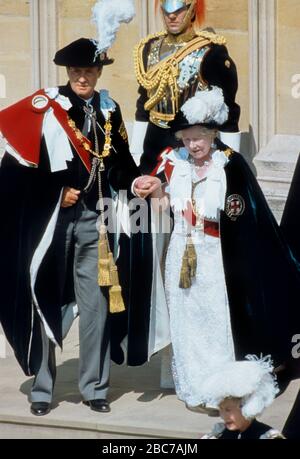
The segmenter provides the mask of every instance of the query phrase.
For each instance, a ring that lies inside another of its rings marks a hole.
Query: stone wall
[[[39,43],[31,42],[33,34],[30,12],[30,4],[36,3],[42,5],[42,1],[29,2],[25,0],[0,0],[0,37],[1,41],[0,60],[0,106],[2,107],[24,96],[34,89],[32,64],[33,46],[39,47]],[[292,98],[291,92],[293,86],[292,79],[300,75],[300,66],[297,46],[290,45],[299,43],[300,27],[300,2],[296,0],[277,0],[276,35],[277,100],[276,125],[282,134],[295,134],[298,129],[296,114],[299,110],[299,99]],[[110,53],[115,59],[115,65],[106,68],[102,77],[101,85],[109,87],[113,95],[122,105],[125,117],[129,122],[133,119],[136,94],[136,86],[133,70],[132,48],[143,33],[160,29],[161,25],[159,18],[155,18],[151,0],[136,0],[137,17],[130,25],[121,27],[117,42]],[[249,126],[249,74],[251,70],[248,63],[249,47],[248,0],[208,0],[206,25],[211,26],[227,38],[229,50],[238,67],[239,79],[238,101],[242,108],[241,129],[247,131]],[[94,36],[95,28],[90,23],[90,12],[95,0],[56,0],[57,30],[51,33],[57,33],[57,45],[61,46],[81,36]],[[59,73],[59,83],[65,82],[66,77],[63,69]],[[46,56],[50,64],[53,56]],[[6,98],[2,91],[6,85]],[[144,30],[140,25],[144,23]]]
[[[21,98],[26,94],[31,91],[31,56],[29,2],[25,0],[0,0],[0,41],[1,45],[0,50],[0,109]]]
[[[278,13],[277,18],[277,60],[276,64],[277,68],[277,115],[276,119],[277,129],[281,134],[300,135],[300,56],[299,52],[300,34],[300,4],[299,0],[277,0]]]
[[[259,113],[259,134],[260,150],[255,159],[258,174],[258,178],[264,193],[276,217],[280,220],[293,174],[296,162],[300,152],[300,124],[299,120],[300,108],[300,63],[298,47],[300,40],[300,3],[296,0],[259,0],[267,28],[261,32],[263,39],[267,44],[264,55],[267,65],[261,65],[260,77],[262,82],[259,86],[260,97],[258,103],[264,106]],[[261,48],[265,45],[260,43]]]
[[[33,76],[38,70],[32,67],[34,63],[33,56],[39,46],[36,39],[31,43],[34,33],[34,25],[30,15],[30,6],[27,0],[0,0],[0,37],[1,41],[0,62],[0,75],[5,75],[7,90],[7,98],[0,100],[1,107],[5,106],[23,97],[36,88]],[[105,68],[99,85],[110,88],[111,94],[120,102],[126,121],[132,121],[134,116],[137,87],[134,75],[132,51],[134,46],[143,35],[161,29],[161,22],[159,17],[154,17],[153,0],[136,0],[136,6],[137,16],[130,25],[122,25],[118,35],[117,41],[110,53],[115,59],[114,65]],[[247,0],[240,0],[225,2],[221,0],[210,0],[208,4],[208,10],[206,24],[215,28],[217,32],[224,34],[228,41],[228,46],[232,55],[238,66],[240,85],[238,100],[242,107],[241,129],[248,130],[248,73],[247,51],[248,41]],[[57,34],[56,40],[57,46],[61,47],[73,40],[83,36],[95,36],[95,27],[90,24],[90,12],[95,0],[55,0],[50,2],[56,5],[56,24],[49,29],[48,33]],[[41,30],[37,32],[40,36],[40,46],[44,47],[43,34],[47,25],[47,19],[41,15],[39,20],[45,20],[46,24],[40,24]],[[49,49],[41,49],[42,58],[47,60],[51,69],[53,56]],[[58,72],[57,83],[63,84],[66,79],[64,68]],[[35,0],[32,4],[37,4],[41,10],[46,8],[42,0]],[[47,81],[43,74],[41,79]]]
[[[124,118],[129,121],[132,121],[134,117],[137,89],[134,75],[133,60],[133,48],[140,38],[140,31],[139,24],[141,21],[141,11],[139,7],[140,0],[136,0],[137,14],[136,18],[128,25],[122,24],[119,31],[115,45],[111,49],[110,54],[115,60],[113,65],[105,67],[99,83],[99,87],[108,88],[113,98],[115,98],[121,106]],[[96,29],[90,22],[90,15],[91,9],[94,4],[94,0],[88,0],[83,2],[80,0],[58,0],[58,41],[60,47],[80,37],[96,37]],[[60,83],[65,82],[66,78],[64,68],[59,73],[59,79]]]
[[[227,40],[227,44],[230,54],[237,65],[239,80],[239,89],[237,99],[241,107],[241,112],[240,129],[243,131],[249,131],[249,73],[248,52],[249,44],[248,21],[248,0],[207,0],[207,10],[206,25],[214,28],[219,33],[225,36]]]

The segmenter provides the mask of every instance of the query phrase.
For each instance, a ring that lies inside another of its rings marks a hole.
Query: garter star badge
[[[232,221],[236,221],[238,217],[242,215],[244,213],[245,207],[245,202],[243,198],[239,195],[238,194],[234,194],[229,196],[226,201],[226,205],[225,210],[226,214]]]

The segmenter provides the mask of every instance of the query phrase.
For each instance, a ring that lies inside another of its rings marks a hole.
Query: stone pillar
[[[148,35],[159,31],[164,29],[161,18],[161,14],[155,14],[154,1],[141,0],[140,7],[142,20],[140,24],[141,39]]]
[[[259,96],[259,146],[260,149],[266,146],[275,134],[276,130],[275,122],[276,112],[276,35],[275,31],[276,23],[276,0],[259,0],[258,17],[258,31],[259,33],[258,42],[259,82],[258,80]]]
[[[252,132],[252,149],[255,157],[254,162],[257,170],[257,178],[276,218],[280,221],[294,169],[300,150],[300,136],[294,135],[284,135],[280,134],[281,126],[277,125],[277,63],[278,59],[277,52],[277,35],[276,26],[278,21],[277,14],[277,0],[249,0],[250,36],[251,81],[250,88],[250,99],[251,103],[250,116],[250,132]],[[255,156],[255,149],[259,153]]]
[[[268,142],[275,133],[275,84],[276,72],[275,49],[275,22],[276,18],[275,11],[276,0],[249,0],[248,4],[249,20],[249,53],[250,85],[249,89],[250,97],[250,132],[252,135],[252,156],[254,157],[261,148],[266,146]]]
[[[53,63],[53,58],[58,48],[57,6],[57,0],[32,0],[30,3],[31,27],[32,68],[32,84],[34,90],[44,87],[50,87],[58,84],[58,69]]]

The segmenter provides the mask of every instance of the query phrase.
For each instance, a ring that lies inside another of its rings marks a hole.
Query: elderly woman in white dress
[[[287,362],[291,354],[291,343],[288,338],[292,332],[293,314],[297,309],[292,296],[287,296],[286,292],[299,293],[298,273],[277,225],[255,178],[243,157],[222,143],[217,137],[219,127],[227,121],[228,108],[224,102],[222,90],[215,86],[198,93],[186,102],[176,116],[172,128],[177,137],[182,140],[183,148],[166,149],[161,155],[159,164],[153,174],[166,177],[165,183],[152,194],[155,208],[171,208],[174,215],[174,224],[165,264],[165,288],[170,318],[171,340],[174,354],[172,368],[177,396],[190,407],[205,405],[206,401],[202,386],[207,378],[221,366],[236,359],[242,359],[248,354],[271,355],[276,367]]]
[[[227,120],[228,112],[220,89],[215,87],[210,91],[203,93],[187,102],[173,124],[176,136],[182,140],[184,147],[177,150],[166,151],[162,156],[163,160],[157,172],[164,170],[168,183],[167,187],[152,195],[160,199],[160,205],[169,203],[174,213],[174,226],[167,254],[165,270],[165,285],[170,317],[171,337],[174,356],[172,366],[176,390],[179,398],[192,407],[205,402],[201,397],[201,383],[209,373],[225,361],[234,359],[234,352],[219,233],[219,222],[220,210],[224,208],[226,185],[224,167],[227,163],[230,151],[220,151],[214,141],[217,135],[217,123],[222,124]],[[210,123],[204,123],[214,101],[216,109]],[[192,112],[196,108],[196,118],[189,123],[183,113]],[[199,103],[202,107],[202,114],[198,112]]]

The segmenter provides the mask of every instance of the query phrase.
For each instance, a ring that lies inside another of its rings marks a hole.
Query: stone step
[[[2,416],[0,418],[0,439],[82,439],[179,439],[190,438],[199,439],[199,432],[193,432],[171,431],[160,427],[156,429],[145,428],[136,426],[114,425],[95,423],[78,422],[69,420],[67,421],[48,419],[46,417],[34,419],[28,417],[14,416]]]
[[[257,178],[261,188],[272,211],[275,216],[276,220],[279,222],[281,218],[284,208],[290,187],[290,181],[281,179],[277,179],[273,177],[266,177],[258,176]]]
[[[295,166],[295,161],[276,161],[274,160],[270,161],[262,159],[258,157],[253,160],[257,170],[261,176],[276,178],[280,181],[281,180],[285,181],[290,182],[292,178]]]
[[[267,146],[261,150],[254,160],[254,162],[257,172],[257,179],[268,202],[277,220],[280,221],[285,204],[289,191],[292,178],[294,173],[295,167],[300,151],[300,136],[276,135],[271,140]]]
[[[274,197],[266,196],[267,201],[272,211],[274,216],[278,223],[280,223],[282,216],[286,200],[287,199],[282,199]]]
[[[289,180],[279,179],[272,177],[260,176],[260,174],[257,178],[257,179],[264,193],[270,196],[278,197],[279,198],[286,199],[287,196],[290,188],[290,184],[291,182]]]
[[[300,136],[278,135],[274,136],[266,147],[260,150],[259,154],[255,157],[254,161],[259,177],[270,177],[278,179],[278,181],[286,181],[290,182],[292,178],[297,160],[300,153]]]

